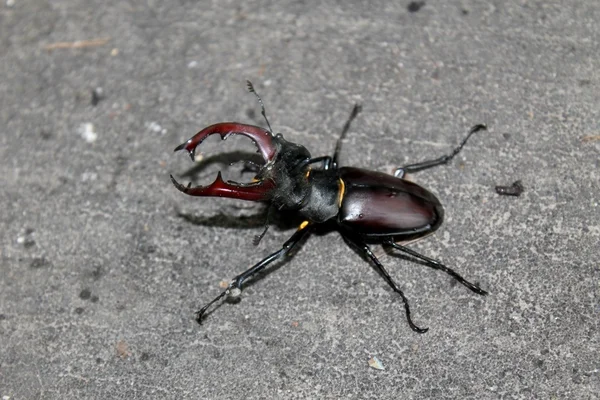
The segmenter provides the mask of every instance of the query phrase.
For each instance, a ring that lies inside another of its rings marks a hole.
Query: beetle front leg
[[[271,254],[241,274],[235,277],[228,286],[227,289],[197,312],[196,313],[196,321],[201,324],[202,318],[207,309],[216,302],[226,296],[236,297],[240,295],[244,281],[262,270],[270,263],[288,254],[295,246],[299,242],[310,232],[311,228],[308,222],[303,222],[296,232],[285,242],[281,249]]]
[[[368,245],[358,238],[355,238],[342,234],[342,236],[346,243],[360,251],[372,261],[376,267],[376,268],[382,275],[390,287],[401,296],[404,304],[407,321],[412,330],[418,333],[426,333],[429,328],[420,328],[412,321],[410,308],[408,300],[404,294],[378,259],[373,253]]]
[[[308,163],[311,164],[319,162],[323,162],[323,169],[325,170],[329,170],[331,166],[332,162],[332,157],[328,156],[321,156],[314,158],[310,159]]]
[[[434,167],[440,165],[446,164],[454,158],[462,149],[470,137],[475,133],[482,130],[487,130],[487,126],[483,124],[479,124],[472,127],[468,134],[458,146],[449,154],[438,158],[433,160],[424,161],[419,163],[412,164],[397,168],[394,174],[395,177],[402,178],[407,173],[417,172],[423,170]]]

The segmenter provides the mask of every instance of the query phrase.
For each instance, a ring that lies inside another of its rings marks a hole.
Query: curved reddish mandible
[[[229,135],[242,135],[251,139],[257,146],[259,151],[266,162],[272,161],[277,151],[277,147],[270,132],[262,128],[255,126],[232,122],[225,122],[212,125],[203,129],[191,138],[182,144],[176,147],[174,151],[186,150],[189,154],[193,161],[195,161],[195,149],[209,136],[215,134],[219,134],[222,140],[226,139]],[[253,201],[260,201],[269,200],[270,193],[275,185],[271,180],[267,180],[249,184],[240,184],[225,182],[219,172],[215,181],[211,184],[207,186],[203,186],[191,187],[191,185],[185,186],[176,181],[171,174],[171,180],[177,189],[186,194],[193,196],[212,196],[232,198]]]
[[[240,185],[227,183],[222,179],[221,172],[218,172],[216,180],[211,184],[207,186],[196,186],[198,187],[185,186],[176,181],[174,177],[170,175],[172,182],[179,191],[192,196],[203,196],[224,197],[252,201],[262,201],[269,200],[269,195],[274,186],[273,182],[269,180],[262,181],[258,183]]]
[[[175,148],[175,152],[184,149],[189,153],[193,161],[196,147],[202,143],[207,137],[213,134],[219,134],[223,140],[228,136],[234,134],[245,136],[253,140],[256,144],[265,161],[269,161],[273,159],[277,149],[274,143],[272,134],[268,131],[262,128],[255,126],[233,122],[224,122],[215,124],[205,128],[184,143]]]

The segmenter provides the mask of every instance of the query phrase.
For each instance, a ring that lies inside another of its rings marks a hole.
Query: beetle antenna
[[[267,118],[265,109],[264,104],[261,98],[257,92],[256,92],[252,83],[248,80],[247,81],[247,87],[249,92],[254,94],[257,98],[261,106],[261,112],[268,126],[269,130],[272,135],[273,132],[271,126]]]
[[[345,136],[349,129],[352,122],[356,117],[358,113],[362,111],[362,106],[356,102],[351,113],[343,128],[340,136],[337,141],[335,151],[332,158],[332,168],[335,169],[337,168],[338,157],[341,150],[342,142]]]

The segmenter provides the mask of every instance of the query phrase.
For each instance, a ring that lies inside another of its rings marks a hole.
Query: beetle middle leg
[[[412,321],[410,308],[408,300],[402,291],[379,260],[371,250],[368,244],[359,239],[342,233],[343,239],[351,246],[362,252],[366,256],[373,262],[376,268],[381,274],[393,291],[399,294],[403,301],[406,315],[409,326],[417,333],[426,333],[429,328],[420,328]]]
[[[424,256],[413,250],[407,247],[401,245],[392,241],[385,242],[392,247],[409,255],[425,262],[427,266],[436,269],[443,271],[454,278],[459,282],[474,292],[480,295],[486,295],[489,293],[484,290],[480,288],[476,285],[468,281],[452,269],[446,266],[440,262],[434,259]]]
[[[459,145],[449,154],[438,158],[433,160],[429,160],[413,164],[410,164],[396,169],[394,176],[401,178],[407,173],[417,172],[440,165],[446,164],[454,158],[462,149],[467,142],[470,137],[475,133],[482,130],[487,130],[487,126],[483,124],[479,124],[472,127],[467,135]]]
[[[298,170],[302,169],[307,165],[322,162],[324,170],[337,169],[338,165],[338,160],[341,149],[342,142],[345,136],[349,129],[351,124],[356,117],[362,110],[362,106],[356,103],[353,108],[350,115],[343,128],[339,138],[336,143],[336,147],[333,156],[321,156],[313,158],[307,159],[302,163],[298,164],[296,168]]]
[[[226,290],[198,311],[196,313],[196,320],[198,323],[202,323],[202,318],[207,309],[216,302],[226,296],[239,296],[244,281],[262,270],[270,263],[288,254],[310,231],[312,227],[310,226],[308,222],[303,222],[297,230],[283,245],[281,249],[271,254],[244,272],[234,278],[228,286]]]

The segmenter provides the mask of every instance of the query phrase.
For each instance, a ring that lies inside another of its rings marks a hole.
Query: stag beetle
[[[252,139],[265,162],[258,170],[252,183],[225,182],[219,172],[215,181],[207,186],[183,186],[171,174],[171,180],[178,190],[192,196],[215,196],[270,203],[270,207],[282,210],[293,210],[304,219],[293,235],[276,251],[233,279],[222,293],[196,313],[196,320],[200,323],[205,312],[211,305],[226,296],[235,297],[240,296],[243,283],[271,263],[285,256],[318,224],[333,221],[347,244],[370,259],[390,287],[402,298],[408,323],[415,332],[424,333],[429,329],[418,327],[412,320],[408,299],[372,251],[369,244],[382,244],[402,252],[432,268],[443,271],[477,294],[486,296],[486,292],[437,260],[424,256],[405,246],[406,242],[421,238],[436,231],[443,221],[444,211],[440,202],[431,192],[403,178],[404,174],[423,170],[447,163],[455,157],[474,133],[487,129],[485,125],[475,125],[459,145],[448,155],[439,158],[401,167],[396,170],[394,176],[379,172],[352,167],[338,167],[338,159],[343,139],[361,108],[356,104],[338,139],[333,156],[322,156],[314,158],[304,146],[287,141],[280,133],[274,135],[266,115],[264,104],[252,85],[248,80],[248,90],[257,97],[268,129],[234,122],[218,123],[205,128],[184,143],[176,147],[175,151],[186,150],[194,162],[196,148],[209,136],[219,134],[222,140],[231,135],[242,135]],[[258,240],[265,234],[267,225]]]

